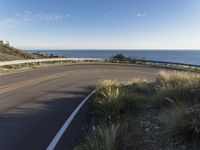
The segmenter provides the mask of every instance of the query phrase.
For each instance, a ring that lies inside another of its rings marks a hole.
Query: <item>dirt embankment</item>
[[[15,60],[31,59],[44,58],[48,57],[40,54],[31,54],[21,50],[15,48],[10,46],[9,44],[4,44],[1,40],[0,45],[0,61]]]

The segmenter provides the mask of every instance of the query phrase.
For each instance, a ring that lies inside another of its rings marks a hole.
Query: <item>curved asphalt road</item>
[[[73,111],[80,103],[95,87],[99,80],[112,79],[122,81],[129,81],[135,78],[139,78],[153,81],[159,72],[159,69],[136,65],[129,66],[125,65],[114,65],[102,64],[90,65],[86,64],[84,65],[68,65],[55,67],[43,68],[31,71],[0,76],[0,149],[5,150],[42,150],[46,149],[64,123]],[[63,149],[67,150],[72,148],[77,141],[80,133],[81,127],[84,121],[84,107],[66,131],[56,147],[56,149]]]

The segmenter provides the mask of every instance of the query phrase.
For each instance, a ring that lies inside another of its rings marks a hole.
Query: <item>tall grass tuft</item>
[[[159,117],[159,119],[165,130],[162,132],[170,138],[178,137],[178,139],[194,141],[195,141],[200,138],[200,75],[196,73],[186,72],[177,72],[179,71],[168,72],[162,71],[156,81],[157,86],[160,93],[159,92],[161,99],[167,100],[167,105],[163,105],[165,109],[161,113]]]
[[[112,122],[114,120],[118,120],[120,119],[120,115],[121,105],[119,104],[120,102],[120,98],[122,97],[122,93],[120,89],[120,84],[116,82],[110,80],[106,80],[104,81],[103,81],[98,85],[95,97],[93,101],[93,106],[95,107],[96,113],[100,115],[103,120],[110,122],[110,121]]]
[[[139,94],[135,92],[134,87],[127,90],[127,86],[124,86],[120,84],[115,81],[106,80],[102,82],[101,82],[97,88],[96,95],[94,96],[93,103],[94,108],[97,115],[101,116],[102,120],[106,122],[117,122],[125,117],[127,114],[132,113],[137,110],[137,109],[142,102],[143,104],[146,99],[146,97]]]
[[[97,90],[97,100],[99,103],[103,103],[110,104],[117,103],[120,98],[122,94],[122,92],[120,90],[120,84],[116,82],[109,80],[104,80],[106,81],[103,81],[98,85]]]
[[[180,139],[186,139],[190,141],[194,141],[198,139],[200,139],[200,104],[190,105],[181,102],[173,104],[170,108],[167,108],[164,112],[163,111],[159,117],[159,119],[165,130],[162,132],[170,138],[178,137]]]
[[[200,75],[196,73],[184,72],[180,72],[176,71],[170,72],[162,71],[156,81],[156,84],[160,93],[160,94],[162,97],[166,97],[175,101],[173,102],[180,101],[186,101],[193,104],[199,101],[200,95],[199,93],[200,89]]]
[[[118,147],[118,143],[121,138],[120,135],[122,135],[125,130],[126,130],[123,125],[122,127],[120,124],[111,124],[107,126],[96,126],[98,127],[93,126],[91,134],[88,136],[87,137],[85,142],[81,145],[75,148],[75,150],[116,150],[120,147]]]

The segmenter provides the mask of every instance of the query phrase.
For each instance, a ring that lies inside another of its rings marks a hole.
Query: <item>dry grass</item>
[[[79,146],[74,149],[76,150],[115,150],[119,149],[119,145],[118,147],[121,137],[121,136],[125,131],[126,130],[125,126],[121,126],[120,124],[113,125],[115,124],[110,124],[112,125],[104,126],[99,126],[95,127],[95,126],[92,127],[92,131],[90,135],[88,136],[87,137],[85,142]]]
[[[102,128],[97,130],[95,130],[95,134],[93,133],[89,135],[86,141],[81,147],[85,150],[96,149],[100,148],[99,150],[105,149],[114,150],[119,149],[114,143],[115,132],[110,131],[118,131],[111,129],[111,125],[120,123],[124,120],[128,120],[128,128],[132,119],[133,122],[136,110],[139,110],[140,113],[149,109],[153,109],[161,113],[154,116],[160,121],[161,127],[161,133],[170,140],[173,139],[187,141],[189,140],[197,148],[197,144],[200,140],[200,75],[195,73],[183,72],[179,72],[175,71],[171,72],[162,71],[154,84],[150,85],[149,83],[137,79],[127,84],[120,84],[115,81],[106,80],[102,82],[98,85],[96,94],[94,96],[92,106],[95,111],[93,116],[98,122]],[[131,136],[134,131],[134,127],[131,127],[131,130],[128,132],[119,132],[119,136],[121,137],[125,136],[126,141],[120,141],[120,145],[131,145],[130,143],[136,144],[132,141],[133,137]],[[161,101],[161,105],[158,107],[154,107],[157,100]],[[99,140],[99,137],[104,137],[103,140]],[[120,148],[124,150],[126,146]],[[118,129],[116,125],[114,129]],[[146,107],[148,103],[149,107]],[[85,147],[87,146],[91,148]]]
[[[162,107],[166,108],[160,113],[162,114],[158,117],[160,121],[163,126],[163,133],[169,137],[169,139],[174,138],[174,137],[179,139],[180,140],[188,140],[192,142],[199,140],[200,136],[200,95],[199,91],[200,85],[200,75],[196,73],[182,72],[161,72],[160,76],[158,78],[156,83],[157,83],[158,90],[160,90],[160,95],[161,99],[166,101],[165,105]]]
[[[181,101],[186,101],[187,103],[191,103],[193,104],[197,102],[195,101],[199,101],[200,95],[199,93],[200,89],[200,74],[187,72],[180,72],[176,71],[170,72],[166,72],[162,71],[156,81],[157,90],[160,94],[160,96],[163,100],[170,99],[174,101],[175,103]]]

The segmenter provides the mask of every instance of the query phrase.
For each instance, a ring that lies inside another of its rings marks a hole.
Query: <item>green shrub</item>
[[[112,59],[121,61],[126,59],[126,57],[122,54],[118,54],[114,56],[113,55]]]
[[[165,110],[159,117],[159,119],[164,128],[164,134],[168,136],[169,136],[169,138],[179,137],[181,139],[186,139],[190,140],[199,139],[200,135],[200,104],[191,105],[180,102],[179,103],[175,103],[170,107]]]
[[[118,120],[120,119],[120,114],[119,116],[120,110],[119,102],[122,95],[121,91],[120,90],[120,85],[115,82],[109,80],[105,80],[107,81],[104,81],[98,85],[97,90],[94,97],[93,104],[96,114],[100,115],[103,120],[107,121]]]
[[[146,100],[146,96],[141,95],[137,93],[131,92],[129,91],[131,90],[126,90],[127,86],[123,86],[116,82],[108,80],[106,80],[99,84],[95,95],[93,101],[94,111],[95,109],[94,114],[98,115],[100,117],[96,117],[97,119],[102,118],[99,120],[107,122],[117,122],[122,119],[129,113],[133,113],[137,111],[141,104],[143,104]]]

